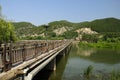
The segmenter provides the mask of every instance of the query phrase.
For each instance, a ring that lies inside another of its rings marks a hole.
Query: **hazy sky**
[[[2,7],[2,14],[4,14],[8,20],[19,21],[27,21],[32,23],[36,25],[46,24],[53,21],[63,20],[67,20],[73,22],[77,22],[90,21],[96,19],[104,18],[108,17],[112,17],[119,18],[120,20],[120,0],[0,0],[0,4]]]

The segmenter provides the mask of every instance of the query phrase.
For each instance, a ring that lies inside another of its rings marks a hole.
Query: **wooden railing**
[[[66,43],[68,41],[62,40],[55,40],[51,41],[53,40],[49,41],[48,40],[46,41],[24,41],[15,43],[1,44],[0,47],[0,66],[1,72],[3,71],[7,71],[11,69],[11,68],[24,62],[25,61],[26,61],[41,55],[42,54],[43,54],[60,46]]]

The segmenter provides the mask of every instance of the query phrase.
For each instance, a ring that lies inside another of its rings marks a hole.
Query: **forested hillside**
[[[37,27],[32,24],[28,22],[14,22],[12,23],[15,28],[16,32],[16,33],[18,36],[27,35],[31,33],[32,33],[33,29],[33,27]]]
[[[95,20],[91,22],[86,22],[80,24],[84,27],[89,27],[93,30],[99,32],[120,32],[120,20],[115,18],[104,18],[106,19],[101,19]]]
[[[16,33],[18,36],[19,37],[37,37],[39,36],[41,40],[41,37],[45,37],[45,30],[47,33],[47,35],[49,38],[52,37],[60,37],[70,39],[70,38],[74,38],[80,34],[75,31],[78,30],[82,28],[92,28],[90,29],[99,33],[107,33],[108,35],[108,32],[116,33],[119,34],[120,30],[120,20],[115,18],[105,18],[103,19],[99,19],[89,22],[85,22],[75,23],[64,20],[58,21],[56,21],[48,23],[48,25],[47,32],[45,26],[44,25],[36,26],[28,22],[14,22],[13,24],[15,27]]]

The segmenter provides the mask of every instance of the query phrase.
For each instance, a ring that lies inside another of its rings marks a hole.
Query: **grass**
[[[90,48],[88,47],[97,48],[105,48],[116,49],[120,49],[120,42],[118,43],[114,43],[102,42],[94,43],[90,43],[80,42],[79,45],[81,47],[86,47]]]
[[[113,71],[110,76],[110,79],[113,80],[120,80],[120,73],[118,72]]]
[[[92,74],[93,66],[89,65],[85,71],[84,69],[84,78],[87,80],[89,80]]]
[[[93,71],[93,66],[91,65],[89,65],[84,71],[83,75],[84,79],[85,80],[120,80],[120,72],[113,70],[112,72],[105,74],[100,73],[98,74],[92,73]]]
[[[117,71],[113,70],[112,72],[106,73],[91,73],[93,72],[93,68],[95,68],[91,65],[89,65],[84,71],[83,76],[84,80],[120,80],[120,71]]]

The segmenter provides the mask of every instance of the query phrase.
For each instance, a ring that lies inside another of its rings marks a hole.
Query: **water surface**
[[[37,80],[80,80],[80,79],[85,69],[87,68],[89,65],[92,65],[94,67],[94,72],[108,73],[114,70],[120,71],[120,50],[112,50],[112,49],[92,49],[92,48],[86,48],[86,49],[85,48],[79,48],[77,44],[73,44],[73,46],[70,52],[69,55],[67,55],[63,57],[58,60],[58,64],[57,64],[57,70],[53,72],[50,71],[45,71],[43,70],[44,71],[39,73],[39,76],[36,76]],[[50,74],[47,74],[47,72]],[[42,72],[43,75],[41,75]],[[43,74],[43,73],[46,73],[46,74]],[[42,78],[40,76],[42,76]],[[44,75],[44,77],[43,76]]]

